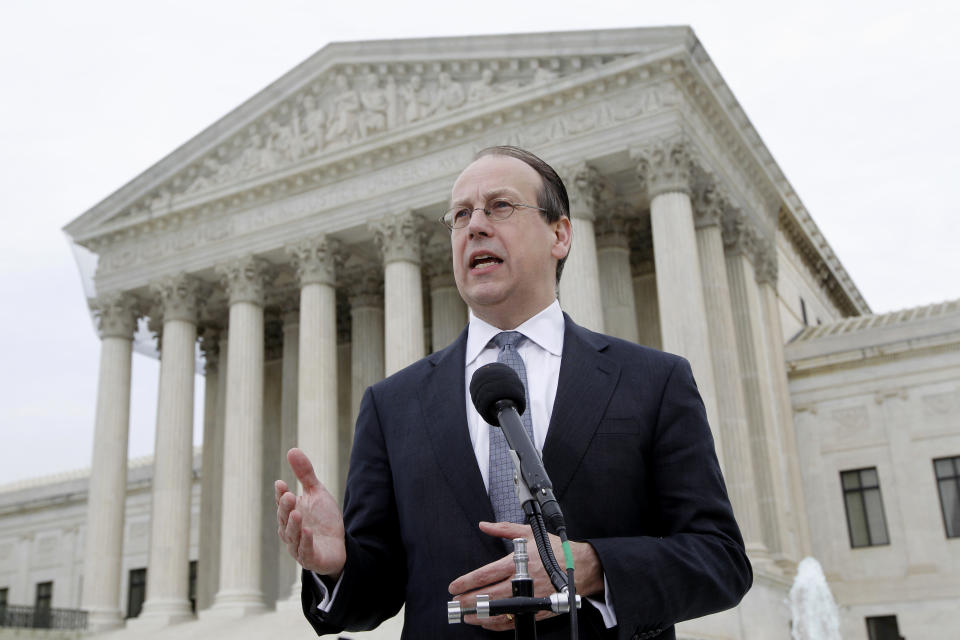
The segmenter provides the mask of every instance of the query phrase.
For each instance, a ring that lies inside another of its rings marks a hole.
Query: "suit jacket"
[[[543,460],[564,513],[570,539],[590,542],[600,558],[618,621],[616,628],[606,631],[596,611],[584,601],[580,638],[675,638],[673,623],[735,606],[752,583],[752,572],[726,493],[702,402],[685,359],[583,329],[565,316],[565,337],[556,399],[543,450]],[[344,505],[347,559],[340,588],[329,613],[316,610],[321,595],[310,576],[304,576],[302,598],[305,614],[319,634],[371,629],[406,605],[403,638],[483,638],[497,635],[475,626],[446,624],[447,586],[452,580],[505,555],[503,542],[479,532],[478,521],[494,519],[466,426],[464,377],[466,330],[455,342],[366,390],[357,421]],[[539,638],[569,638],[566,615],[538,623]]]

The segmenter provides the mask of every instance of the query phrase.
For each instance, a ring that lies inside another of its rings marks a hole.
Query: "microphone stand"
[[[527,539],[523,538],[513,538],[515,573],[512,582],[512,598],[491,601],[487,595],[477,595],[475,608],[465,608],[456,600],[447,602],[448,624],[460,623],[465,615],[475,614],[479,619],[486,619],[492,616],[508,614],[513,615],[515,627],[514,640],[536,640],[535,616],[538,611],[551,611],[558,614],[569,612],[571,625],[571,640],[578,640],[577,611],[581,605],[581,599],[575,592],[573,560],[564,526],[558,533],[563,543],[567,566],[566,576],[562,571],[554,555],[539,504],[532,494],[522,475],[520,460],[516,451],[511,449],[510,453],[515,467],[514,480],[518,498],[533,532],[542,564],[557,591],[546,598],[533,597],[533,582],[528,571]],[[571,598],[577,603],[575,607],[570,606]]]

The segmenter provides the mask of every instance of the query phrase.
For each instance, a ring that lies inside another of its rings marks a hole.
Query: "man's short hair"
[[[488,147],[481,150],[475,155],[474,160],[487,156],[506,156],[515,158],[522,161],[535,170],[541,178],[542,185],[537,195],[537,206],[545,210],[544,216],[548,222],[555,222],[563,217],[569,218],[569,197],[561,178],[551,166],[534,154],[516,146],[503,145]],[[556,281],[559,285],[559,282],[568,255],[558,261],[556,271]]]

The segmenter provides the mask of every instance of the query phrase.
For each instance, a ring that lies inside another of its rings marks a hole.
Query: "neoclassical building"
[[[581,325],[688,357],[706,405],[731,499],[755,569],[755,586],[738,609],[679,626],[682,638],[788,638],[791,612],[784,602],[800,558],[820,556],[831,583],[856,579],[837,591],[847,637],[868,637],[863,617],[897,610],[898,587],[858,590],[856,580],[870,581],[842,534],[844,464],[818,444],[831,427],[811,417],[838,387],[829,377],[850,363],[823,354],[817,329],[875,317],[690,28],[669,27],[641,29],[330,44],[65,227],[68,236],[97,259],[90,301],[102,341],[93,462],[83,493],[86,516],[75,524],[70,594],[59,606],[86,610],[95,631],[126,625],[131,634],[229,624],[242,635],[273,617],[312,634],[296,617],[297,571],[276,542],[271,480],[293,481],[282,454],[296,444],[316,460],[320,477],[335,495],[341,494],[359,400],[364,388],[456,338],[468,315],[453,283],[448,233],[438,222],[456,175],[485,146],[510,143],[533,150],[560,171],[570,192],[574,243],[559,290],[562,307]],[[128,483],[127,443],[132,352],[138,320],[154,334],[161,361],[155,456],[149,476],[149,517]],[[943,573],[943,560],[960,569],[956,544],[920,562],[930,602],[960,592],[956,577]],[[196,367],[205,374],[204,437],[196,463],[191,441]],[[940,383],[960,396],[959,341],[945,341]],[[960,456],[960,429],[954,419],[937,442],[945,456]],[[128,621],[135,569],[146,594],[138,618]],[[131,500],[137,499],[142,549],[132,555]],[[4,579],[2,523],[0,519],[0,588]],[[957,319],[955,306],[943,315],[948,326]],[[937,608],[944,623],[957,617]]]

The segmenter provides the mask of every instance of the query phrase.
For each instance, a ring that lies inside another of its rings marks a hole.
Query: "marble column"
[[[261,571],[260,540],[263,515],[261,496],[263,477],[262,465],[264,388],[264,328],[263,289],[268,265],[261,259],[248,255],[218,266],[217,271],[229,296],[229,357],[227,363],[227,379],[224,442],[224,456],[223,495],[230,497],[222,503],[220,572],[219,589],[210,612],[217,615],[240,616],[263,611],[265,606],[261,589]]]
[[[424,257],[429,286],[431,317],[431,340],[434,352],[446,347],[456,339],[466,326],[468,317],[467,307],[460,296],[453,275],[449,234],[445,231],[442,236],[438,236],[426,248]]]
[[[779,297],[777,291],[778,264],[776,247],[773,241],[766,241],[758,247],[756,263],[756,278],[760,297],[763,322],[767,329],[767,351],[775,396],[774,404],[779,430],[779,450],[782,462],[779,468],[785,476],[789,500],[787,506],[786,522],[791,526],[792,547],[786,551],[794,563],[812,552],[803,490],[792,405],[788,385],[783,332],[781,323]]]
[[[639,248],[635,248],[631,253],[630,258],[637,324],[638,343],[647,346],[658,349],[662,349],[662,340],[660,330],[660,322],[656,275],[655,271],[651,239],[648,236]]]
[[[93,453],[88,499],[84,564],[84,577],[81,607],[88,612],[88,625],[93,632],[122,626],[123,615],[120,609],[120,596],[127,471],[127,459],[131,387],[132,341],[137,319],[136,300],[131,296],[119,293],[101,296],[94,305],[101,342]]]
[[[276,507],[273,482],[278,478],[282,468],[288,466],[285,461],[281,464],[281,449],[283,402],[283,334],[282,321],[275,309],[270,309],[265,315],[264,413],[263,420],[263,444],[262,448],[263,480],[261,484],[261,497],[264,516],[261,528],[261,590],[268,607],[274,605],[278,599],[288,597],[290,582],[279,585],[280,566],[276,561],[279,545],[276,519],[274,515]]]
[[[585,162],[561,170],[570,201],[570,214],[572,229],[572,244],[559,285],[559,298],[562,308],[579,324],[594,331],[605,332],[604,319],[600,288],[600,280],[594,226],[594,222],[605,184],[596,170]]]
[[[299,329],[297,439],[298,445],[312,461],[318,477],[332,495],[339,496],[337,381],[336,277],[337,265],[337,241],[324,235],[308,238],[287,248],[300,283],[300,325]]]
[[[294,487],[297,481],[286,459],[287,452],[297,445],[299,348],[299,300],[297,303],[286,305],[282,316],[283,330],[283,359],[281,377],[281,426],[279,476],[289,487]],[[281,598],[285,593],[299,605],[300,596],[299,581],[299,568],[296,562],[289,554],[286,548],[278,543],[278,587]],[[297,588],[294,592],[291,584]]]
[[[721,433],[719,454],[730,499],[748,550],[755,561],[764,558],[767,552],[763,543],[750,447],[750,438],[734,322],[730,288],[728,283],[721,226],[721,219],[728,202],[711,186],[703,186],[696,195],[695,210],[697,241],[716,385],[718,418],[717,430]]]
[[[183,274],[156,282],[152,287],[161,302],[163,317],[161,360],[152,497],[150,549],[147,572],[147,596],[140,618],[143,622],[154,621],[170,624],[192,618],[188,596],[193,447],[192,441],[198,305],[201,294],[198,280]]]
[[[640,179],[645,182],[650,202],[653,249],[656,272],[662,346],[664,350],[681,355],[689,360],[715,436],[717,420],[716,395],[703,289],[690,195],[692,159],[688,145],[682,142],[664,142],[634,151]]]
[[[389,376],[423,357],[425,352],[421,273],[421,254],[422,234],[420,221],[410,210],[399,214],[390,214],[371,222],[370,227],[374,234],[374,240],[381,254],[384,267],[385,361],[385,375]]]
[[[627,233],[627,216],[629,212],[623,204],[619,204],[612,210],[599,217],[596,222],[596,237],[599,278],[605,330],[607,334],[634,342],[638,341],[638,322],[635,295],[631,272],[629,239]]]
[[[197,581],[197,611],[208,609],[213,603],[219,585],[220,544],[223,468],[223,442],[226,378],[227,347],[227,330],[208,329],[204,332],[202,345],[206,360],[205,404],[201,470],[201,506],[199,528],[199,551]]]
[[[753,264],[759,235],[742,212],[733,211],[724,216],[722,233],[726,252],[725,258],[746,408],[762,539],[765,546],[775,560],[784,558],[786,548],[785,533],[789,528],[785,509],[787,493],[778,470],[781,466],[776,441],[773,377],[766,354],[767,348],[763,314]]]
[[[383,379],[384,375],[384,313],[382,289],[379,270],[368,268],[351,278],[352,287],[349,292],[349,299],[351,318],[351,413],[352,422],[356,420],[363,395],[368,387]]]

